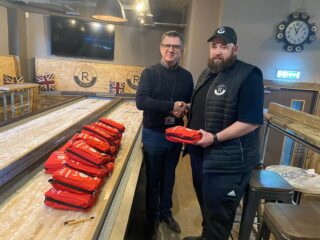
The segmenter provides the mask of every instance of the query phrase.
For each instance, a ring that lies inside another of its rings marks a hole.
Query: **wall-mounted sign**
[[[300,79],[300,73],[301,73],[300,71],[290,70],[279,70],[281,69],[277,70],[277,78],[279,79],[292,80],[296,80]]]

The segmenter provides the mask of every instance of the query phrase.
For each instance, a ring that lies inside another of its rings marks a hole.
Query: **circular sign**
[[[94,68],[95,67],[93,67],[89,65],[80,65],[75,69],[73,74],[75,82],[80,86],[86,88],[93,86],[96,83],[97,79],[97,74]]]

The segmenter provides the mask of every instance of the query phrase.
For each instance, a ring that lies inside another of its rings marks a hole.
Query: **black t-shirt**
[[[262,93],[256,89],[263,89],[263,82],[256,80],[261,78],[259,72],[254,70],[248,76],[244,81],[241,88],[239,93],[239,97],[237,113],[237,121],[253,124],[263,124],[263,93]],[[194,96],[191,108],[190,122],[189,127],[192,129],[205,129],[205,107],[206,99],[208,91],[216,76],[217,75],[212,75],[208,81],[200,88]]]
[[[201,129],[205,129],[205,107],[207,94],[211,85],[214,81],[215,77],[216,78],[217,74],[211,74],[211,78],[207,80],[205,84],[201,86],[201,87],[194,96],[191,108],[191,113],[189,121],[190,122],[189,127],[189,128],[198,130]]]

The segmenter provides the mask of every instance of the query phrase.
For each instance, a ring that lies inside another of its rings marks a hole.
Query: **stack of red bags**
[[[68,210],[78,210],[85,211],[90,209],[93,205],[103,183],[103,179],[111,174],[116,156],[119,149],[123,131],[125,129],[122,124],[106,118],[100,118],[99,122],[93,123],[89,125],[85,125],[80,133],[75,134],[61,149],[52,153],[44,165],[46,173],[53,173],[52,177],[49,181],[53,187],[45,193],[45,204],[54,208]]]
[[[177,126],[175,127],[167,128],[165,134],[166,132],[166,139],[173,142],[185,143],[190,144],[194,144],[199,141],[202,137],[202,135],[199,131],[188,128],[181,126]]]

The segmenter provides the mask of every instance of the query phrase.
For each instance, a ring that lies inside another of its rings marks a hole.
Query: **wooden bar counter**
[[[108,233],[105,229],[103,234],[109,237],[103,239],[123,239],[133,197],[134,191],[141,165],[142,157],[141,151],[140,136],[142,117],[142,112],[137,110],[134,101],[127,100],[121,102],[115,107],[106,113],[107,117],[124,124],[126,128],[122,140],[120,149],[115,162],[114,170],[111,176],[105,180],[98,198],[95,204],[91,210],[87,212],[64,211],[51,208],[44,205],[44,193],[51,187],[48,181],[51,175],[45,174],[42,167],[37,171],[32,172],[33,176],[28,180],[23,183],[21,187],[16,187],[17,191],[1,203],[0,208],[0,239],[33,240],[45,240],[57,239],[61,240],[66,239],[70,240],[77,239],[82,240],[98,238],[102,227],[111,229]],[[94,217],[93,219],[70,225],[64,225],[64,221]],[[127,176],[124,182],[123,176]],[[113,198],[117,198],[116,202]],[[108,214],[107,221],[105,219]]]

